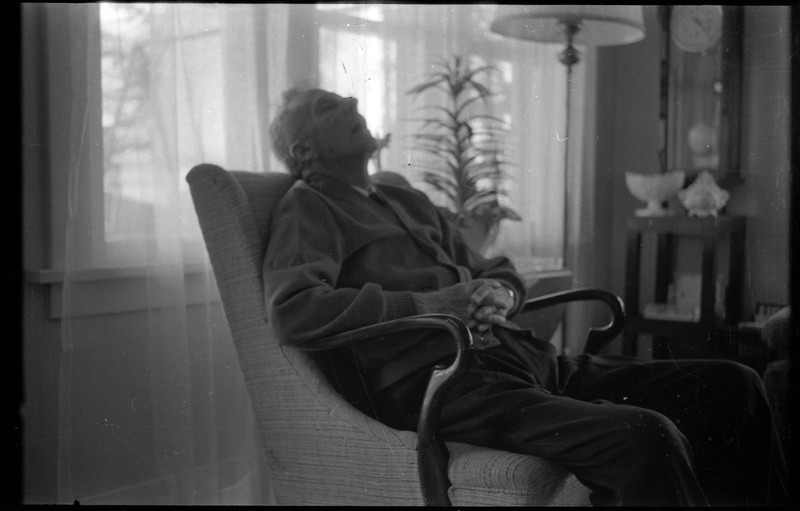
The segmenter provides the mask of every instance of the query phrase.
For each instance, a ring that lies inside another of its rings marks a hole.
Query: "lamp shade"
[[[630,5],[539,5],[513,6],[503,5],[498,8],[497,14],[490,27],[493,32],[512,38],[544,42],[564,42],[564,35],[561,23],[577,24],[581,29],[575,34],[574,43],[590,46],[608,46],[632,43],[643,39],[645,32],[642,7]]]

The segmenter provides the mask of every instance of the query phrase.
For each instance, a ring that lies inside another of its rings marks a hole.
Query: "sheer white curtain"
[[[71,36],[70,63],[74,100],[69,108],[72,155],[68,167],[67,213],[64,222],[64,278],[61,305],[62,355],[60,374],[58,493],[60,503],[137,504],[252,504],[269,502],[269,475],[262,471],[258,435],[184,178],[190,167],[206,160],[232,168],[269,170],[264,125],[275,95],[284,89],[287,6],[179,4],[70,4],[50,13],[51,37],[68,23]]]
[[[283,90],[297,82],[314,83],[342,94],[355,95],[375,134],[393,133],[384,168],[401,171],[414,181],[414,153],[404,139],[415,128],[407,121],[417,105],[405,92],[432,70],[431,63],[458,53],[496,64],[503,70],[495,85],[501,94],[493,109],[511,123],[516,171],[508,188],[510,203],[526,220],[504,224],[498,247],[519,261],[560,259],[563,240],[563,110],[563,73],[557,62],[558,45],[534,45],[493,36],[488,30],[493,5],[407,5],[391,4],[311,5],[269,4],[112,3],[48,5],[48,39],[53,53],[66,52],[65,62],[51,62],[52,97],[70,97],[66,103],[53,106],[52,119],[65,117],[63,153],[50,158],[53,183],[66,182],[65,190],[54,185],[53,262],[64,270],[60,307],[62,343],[59,380],[58,494],[60,503],[177,504],[248,504],[270,502],[269,475],[261,467],[258,435],[184,177],[191,167],[203,161],[238,169],[283,171],[269,151],[266,128]]]

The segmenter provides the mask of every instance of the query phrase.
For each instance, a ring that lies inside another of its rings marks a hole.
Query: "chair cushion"
[[[562,467],[550,461],[541,458],[453,442],[447,444],[451,455],[448,475],[452,485],[449,491],[450,498],[454,506],[544,506],[589,505],[590,490],[579,482],[575,476]]]

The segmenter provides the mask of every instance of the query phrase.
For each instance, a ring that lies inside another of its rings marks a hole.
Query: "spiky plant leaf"
[[[452,202],[447,206],[461,217],[465,215],[487,215],[502,218],[519,219],[518,215],[508,208],[500,205],[497,199],[504,194],[500,184],[506,177],[503,168],[511,163],[498,154],[504,145],[502,137],[510,130],[504,120],[489,114],[475,111],[479,102],[485,104],[495,94],[481,82],[481,78],[496,70],[495,66],[489,65],[471,66],[467,59],[457,55],[449,59],[434,64],[434,70],[424,82],[410,89],[408,94],[421,95],[432,90],[444,91],[447,105],[435,104],[424,105],[418,110],[424,116],[410,119],[421,123],[419,130],[410,137],[415,148],[432,159],[423,162],[421,175],[424,181]]]

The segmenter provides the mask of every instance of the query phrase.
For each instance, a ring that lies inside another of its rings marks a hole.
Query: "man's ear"
[[[290,152],[293,158],[298,161],[305,162],[309,161],[317,157],[318,155],[314,149],[306,143],[300,142],[294,142],[290,147]]]

